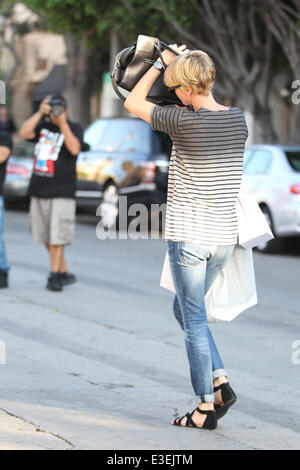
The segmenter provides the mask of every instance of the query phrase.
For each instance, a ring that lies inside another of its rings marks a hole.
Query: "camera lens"
[[[57,105],[52,107],[51,112],[54,116],[59,117],[64,111],[64,110],[63,106]]]

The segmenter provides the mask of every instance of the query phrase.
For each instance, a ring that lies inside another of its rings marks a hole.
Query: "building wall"
[[[35,31],[22,36],[17,37],[15,46],[20,59],[20,64],[11,82],[12,94],[12,114],[19,128],[26,119],[27,119],[32,112],[32,94],[36,86],[44,80],[55,65],[66,64],[66,49],[63,36],[56,34],[39,31]]]

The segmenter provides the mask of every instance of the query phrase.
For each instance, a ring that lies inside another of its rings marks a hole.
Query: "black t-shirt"
[[[11,151],[13,145],[11,135],[7,132],[4,131],[0,129],[0,147],[4,146],[5,147],[9,148]],[[3,194],[3,184],[5,179],[6,171],[7,159],[4,163],[0,163],[0,196],[4,195]]]
[[[2,130],[6,131],[10,133],[14,133],[17,129],[16,126],[14,122],[10,117],[7,121],[3,122],[0,119],[0,130]]]
[[[35,138],[30,141],[36,142],[35,153],[34,166],[29,189],[29,195],[40,198],[75,198],[76,186],[76,166],[77,156],[72,155],[68,150],[64,144],[64,136],[60,131],[59,127],[46,120],[42,120],[37,126],[35,130]],[[79,124],[68,121],[71,131],[75,135],[82,145],[83,139],[83,130]]]

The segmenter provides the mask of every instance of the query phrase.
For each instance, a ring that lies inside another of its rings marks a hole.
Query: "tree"
[[[67,59],[67,87],[65,93],[69,103],[70,114],[75,121],[80,122],[85,127],[90,121],[90,98],[93,91],[99,83],[102,70],[102,64],[107,63],[108,51],[108,42],[105,37],[101,39],[103,47],[97,49],[94,40],[95,35],[94,33],[97,26],[97,6],[102,2],[98,2],[91,0],[86,2],[74,0],[48,0],[44,2],[37,0],[24,0],[24,4],[29,8],[38,13],[44,29],[63,34],[65,38]]]
[[[3,68],[0,72],[1,79],[2,77],[7,85],[7,98],[10,99],[10,82],[20,64],[20,58],[17,51],[15,41],[17,35],[23,35],[37,27],[37,16],[30,12],[23,17],[21,22],[16,19],[14,13],[14,7],[19,2],[13,2],[10,0],[3,0],[0,6],[0,63],[3,56]]]
[[[109,69],[109,63],[110,35],[111,31],[115,31],[125,45],[136,40],[137,34],[142,31],[151,35],[166,28],[166,21],[158,11],[141,0],[128,1],[124,0],[116,0],[108,6],[107,2],[102,0],[47,0],[43,2],[39,0],[22,0],[26,6],[39,14],[45,28],[63,34],[65,38],[68,62],[68,82],[66,95],[70,103],[70,111],[74,120],[79,121],[85,126],[90,122],[89,108],[91,94],[95,88],[99,88],[101,74]]]
[[[140,33],[158,37],[167,42],[185,42],[188,47],[204,49],[213,58],[217,69],[217,78],[214,89],[218,99],[226,100],[233,105],[237,104],[253,113],[259,128],[262,142],[274,142],[276,138],[271,122],[269,102],[273,81],[277,71],[289,64],[293,68],[299,61],[299,40],[297,46],[298,31],[295,20],[299,18],[299,0],[291,0],[283,3],[279,0],[188,0],[184,2],[178,0],[115,0],[109,5],[103,0],[28,0],[23,0],[27,6],[40,14],[47,28],[65,35],[68,59],[68,94],[76,105],[73,113],[75,118],[85,124],[89,121],[89,98],[103,71],[107,71],[109,66],[109,38],[112,31],[116,32],[124,47],[133,42]],[[293,45],[286,44],[291,36],[283,30],[293,24]],[[295,70],[296,78],[300,77],[297,66]],[[280,33],[273,28],[278,24]]]
[[[213,89],[221,100],[227,99],[232,105],[238,103],[241,107],[250,111],[255,115],[262,141],[273,142],[277,139],[270,120],[269,97],[273,78],[278,66],[272,35],[266,27],[260,16],[259,5],[256,1],[240,0],[189,0],[185,3],[185,7],[189,12],[189,18],[177,14],[174,0],[153,0],[152,5],[164,15],[180,40],[185,41],[193,48],[199,48],[207,52],[214,60],[217,70],[217,79]],[[257,82],[263,83],[262,90],[257,93]]]
[[[13,58],[13,64],[10,69],[2,70],[1,73],[3,74],[6,81],[9,82],[11,78],[14,74],[19,64],[19,59],[18,55],[14,46],[14,38],[18,31],[17,25],[13,23],[12,18],[12,7],[14,6],[6,2],[0,5],[0,18],[1,16],[0,25],[0,58],[4,51],[9,51]],[[10,29],[10,34],[8,34],[8,29]]]
[[[300,0],[293,0],[286,2],[275,0],[263,0],[261,8],[261,15],[267,28],[272,34],[277,41],[277,45],[281,47],[289,64],[293,76],[292,81],[300,78]],[[300,106],[296,104],[292,106],[294,118],[293,121],[293,126],[290,138],[290,143],[300,144],[300,135],[299,131],[300,121]]]

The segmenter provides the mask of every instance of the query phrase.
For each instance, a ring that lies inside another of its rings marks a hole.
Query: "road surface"
[[[33,244],[28,233],[28,220],[26,212],[10,211],[6,214],[6,240],[11,267],[10,288],[0,292],[0,344],[6,353],[6,364],[0,365],[1,381],[0,404],[0,449],[168,449],[300,449],[300,356],[296,349],[300,336],[299,278],[300,274],[300,250],[294,249],[275,255],[254,254],[259,303],[231,323],[213,325],[212,330],[230,375],[229,379],[238,396],[238,401],[214,431],[178,428],[170,424],[172,419],[195,408],[182,333],[172,315],[172,294],[158,286],[166,246],[164,240],[98,240],[96,236],[96,218],[87,216],[79,217],[76,242],[66,250],[70,268],[78,277],[78,284],[68,287],[61,293],[48,292],[45,288],[48,266],[47,254],[42,246]]]

